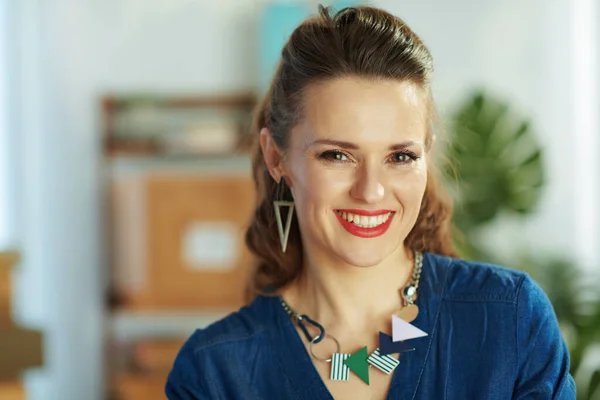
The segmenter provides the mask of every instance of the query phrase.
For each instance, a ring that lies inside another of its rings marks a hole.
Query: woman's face
[[[393,81],[372,81],[347,77],[308,87],[305,94],[303,119],[290,133],[289,146],[283,159],[282,171],[292,191],[305,252],[313,251],[341,260],[352,265],[364,267],[375,265],[400,248],[416,222],[427,181],[427,156],[425,147],[426,127],[426,104],[415,85]]]

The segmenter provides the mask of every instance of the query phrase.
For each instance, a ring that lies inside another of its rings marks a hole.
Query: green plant
[[[514,212],[525,215],[532,211],[541,197],[544,178],[542,159],[542,151],[531,128],[529,121],[520,121],[510,110],[508,104],[478,91],[471,96],[454,114],[450,122],[451,139],[446,153],[450,162],[445,169],[447,176],[455,180],[458,191],[454,192],[456,203],[454,225],[467,236],[469,242],[479,249],[478,228],[492,221],[504,211]]]
[[[508,104],[482,91],[476,91],[453,114],[449,122],[449,140],[446,152],[449,163],[445,166],[444,171],[455,200],[455,213],[453,221],[460,234],[456,243],[461,257],[506,265],[501,255],[490,253],[481,238],[482,229],[492,224],[502,215],[510,214],[525,217],[533,212],[543,194],[544,177],[543,152],[531,127],[531,123],[514,112]],[[571,354],[571,372],[578,382],[578,399],[591,399],[597,391],[600,397],[600,365],[583,374],[589,351],[600,343],[600,299],[590,287],[577,266],[567,261],[525,252],[514,267],[527,271],[542,286],[553,304]],[[516,243],[514,253],[521,252]]]

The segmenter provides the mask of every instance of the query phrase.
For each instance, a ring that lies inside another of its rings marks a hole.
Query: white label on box
[[[182,255],[186,265],[195,270],[203,271],[226,272],[233,269],[238,258],[238,236],[239,230],[236,225],[228,222],[197,222],[189,225],[183,233],[182,244]]]

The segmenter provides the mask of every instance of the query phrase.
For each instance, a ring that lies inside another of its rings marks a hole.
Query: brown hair
[[[255,111],[252,131],[257,138],[262,127],[268,127],[278,147],[285,152],[289,133],[302,115],[302,94],[308,85],[345,76],[357,76],[362,78],[406,81],[415,84],[427,98],[429,119],[426,145],[429,150],[433,143],[436,116],[429,83],[433,68],[431,55],[417,35],[400,19],[382,10],[371,7],[352,7],[343,9],[332,17],[327,8],[320,6],[318,16],[308,19],[295,29],[282,51],[282,57],[269,89]],[[273,291],[293,281],[301,272],[303,263],[301,238],[297,220],[293,220],[286,252],[282,253],[274,215],[274,205],[277,185],[271,177],[264,161],[261,147],[257,144],[253,160],[253,174],[257,189],[258,203],[246,235],[246,243],[257,258],[258,263],[249,283],[248,292],[249,299],[258,292]],[[404,242],[410,249],[455,256],[451,234],[452,203],[443,189],[433,168],[429,168],[427,184],[418,219]]]

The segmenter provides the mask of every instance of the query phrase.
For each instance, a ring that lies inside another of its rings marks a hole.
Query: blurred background
[[[266,89],[286,37],[302,19],[316,12],[319,1],[232,0],[0,0],[0,399],[159,399],[175,353],[188,335],[242,305],[241,291],[251,259],[241,240],[254,200],[250,172],[248,127],[251,109]],[[447,183],[457,202],[455,222],[463,234],[456,240],[463,256],[528,271],[545,289],[553,303],[572,356],[572,369],[581,399],[600,398],[600,310],[597,249],[600,242],[599,86],[600,7],[596,0],[429,0],[411,1],[381,0],[369,2],[402,17],[422,38],[435,58],[434,92],[445,129],[441,142],[453,169],[444,164]],[[339,9],[361,1],[320,1]]]

